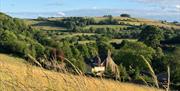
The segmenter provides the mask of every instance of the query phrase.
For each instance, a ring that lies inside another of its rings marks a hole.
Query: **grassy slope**
[[[110,43],[120,43],[124,40],[133,41],[137,41],[137,39],[113,39],[108,42]],[[87,40],[83,41],[78,41],[78,43],[82,44],[91,43],[95,43],[97,41],[93,40]]]
[[[180,26],[177,26],[173,24],[169,23],[161,23],[160,21],[151,19],[137,18],[133,18],[119,17],[114,17],[114,19],[116,19],[120,22],[122,22],[126,24],[137,25],[147,24],[148,25],[153,25],[161,27],[165,27],[170,28],[172,27],[176,29],[180,29]],[[97,21],[100,21],[108,18],[104,17],[95,17],[96,22]]]
[[[86,26],[85,29],[89,29],[90,27],[97,28],[111,28],[116,29],[123,28],[127,28],[129,26],[121,25],[88,25],[90,26]]]
[[[85,35],[89,36],[94,35],[96,34],[94,33],[73,33],[67,32],[62,36],[57,37],[59,38],[63,38],[72,37]]]
[[[9,56],[4,54],[0,54],[0,91],[47,91],[52,91],[50,90],[57,91],[121,91],[159,91],[156,89],[143,86],[136,85],[127,83],[119,83],[114,81],[108,80],[97,79],[89,77],[71,75],[67,73],[67,74],[58,73],[41,69],[37,67],[32,66],[28,64],[22,59],[17,58]]]
[[[53,25],[49,22],[45,21],[40,21],[28,19],[24,19],[25,24],[29,25],[33,25],[31,26],[35,29],[49,30],[66,30],[66,28],[62,27],[60,27]]]

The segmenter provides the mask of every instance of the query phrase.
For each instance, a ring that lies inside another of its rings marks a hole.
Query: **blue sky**
[[[170,20],[176,20],[180,21],[180,0],[0,0],[0,11],[3,12],[7,13],[13,16],[23,18],[34,18],[40,16],[50,17],[51,16],[100,16],[104,14],[108,14],[117,15],[121,13],[128,13],[136,17],[141,17],[157,19]]]
[[[1,2],[1,10],[7,12],[47,12],[60,11],[64,11],[76,9],[92,9],[96,8],[105,9],[110,9],[127,8],[144,8],[142,7],[146,5],[141,5],[135,2],[131,3],[129,1],[123,0],[0,0]]]

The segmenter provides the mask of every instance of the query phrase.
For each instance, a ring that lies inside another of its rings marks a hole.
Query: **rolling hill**
[[[139,26],[144,24],[149,25],[156,25],[154,26],[169,28],[180,29],[180,26],[177,24],[175,24],[168,22],[161,21],[149,19],[139,18],[133,18],[121,17],[116,17],[118,16],[112,18],[118,20],[119,23],[128,24],[133,26],[134,25]],[[41,21],[34,19],[24,19],[25,23],[29,25],[33,25],[33,27],[37,29],[48,30],[66,30],[66,28],[62,27],[60,27],[52,25],[50,21],[58,21],[56,20],[60,21],[65,18],[60,18],[54,17],[52,18],[47,18],[48,21],[40,20]],[[91,25],[88,26],[84,28],[88,28],[91,27],[100,28],[104,27],[115,28],[127,27],[129,26],[121,25],[99,25],[97,26]],[[91,17],[93,18],[97,21],[95,22],[99,22],[99,21],[107,19],[107,17]]]
[[[174,58],[175,60],[173,65],[171,75],[172,79],[172,89],[178,88],[179,78],[179,69],[175,69],[178,65],[178,53],[179,51],[176,46],[179,42],[179,31],[180,27],[178,24],[164,21],[158,21],[138,18],[112,17],[80,17],[50,18],[26,19],[21,19],[13,18],[5,14],[0,13],[0,35],[0,90],[17,91],[53,91],[120,91],[118,90],[127,91],[158,91],[159,89],[138,85],[140,83],[149,86],[155,86],[154,83],[159,84],[156,78],[156,74],[158,75],[166,71],[166,66],[168,66],[169,56],[173,55],[171,59]],[[105,61],[111,49],[113,60],[117,65],[118,71],[113,73],[107,69],[103,74],[103,79],[92,77],[83,76],[88,73],[88,67],[101,66],[101,60]],[[142,57],[145,57],[151,61],[153,69],[155,69],[155,73],[147,68],[147,65],[142,62]],[[164,81],[159,81],[160,86],[156,85],[157,88],[167,89],[162,84],[168,85],[166,76]],[[130,82],[128,83],[121,83],[118,81],[113,81],[112,79],[117,76],[120,71],[120,79],[124,82]],[[73,75],[75,67],[81,70],[82,74],[80,75]],[[38,67],[29,64],[35,61],[37,65],[41,64],[43,68]],[[54,71],[63,69],[63,73],[58,73]],[[10,55],[11,54],[20,57],[18,58]],[[149,73],[149,72],[153,73],[153,78]],[[69,62],[65,61],[65,59],[71,60]],[[161,68],[158,66],[160,65],[164,66]],[[146,40],[138,40],[141,38]],[[109,76],[110,79],[105,79]],[[28,62],[24,59],[30,60]],[[66,66],[59,66],[64,64]],[[148,40],[150,39],[156,39],[154,40]],[[9,55],[3,54],[6,53]],[[152,36],[148,35],[152,34]]]

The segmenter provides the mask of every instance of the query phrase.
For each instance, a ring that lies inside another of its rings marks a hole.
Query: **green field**
[[[124,40],[131,41],[137,41],[137,39],[113,39],[109,42],[114,43],[120,43]]]
[[[88,36],[95,35],[95,33],[72,33],[66,32],[62,35],[57,37],[60,38],[64,38],[71,37],[80,36],[87,35]]]
[[[123,17],[114,16],[113,19],[116,19],[120,21],[128,20],[132,21],[136,19],[131,18]],[[107,17],[94,17],[94,19],[98,22],[104,20],[109,18]]]
[[[88,25],[90,26],[86,26],[85,29],[88,29],[92,27],[95,28],[109,28],[118,29],[123,28],[127,28],[129,26],[123,25]]]
[[[137,39],[113,39],[108,42],[110,43],[120,43],[124,40],[131,41],[137,41]],[[79,44],[83,44],[92,43],[96,43],[96,41],[94,40],[88,40],[84,41],[78,41]]]
[[[30,25],[35,29],[46,30],[68,30],[66,28],[62,27],[56,26],[50,22],[46,21],[41,21],[29,19],[25,19],[27,20],[24,20],[25,24]]]

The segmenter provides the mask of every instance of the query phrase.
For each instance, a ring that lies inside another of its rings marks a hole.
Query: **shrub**
[[[37,42],[34,46],[34,47],[36,51],[36,57],[40,57],[44,55],[45,51],[45,47],[38,43]]]
[[[163,33],[161,29],[155,26],[152,26],[148,25],[147,27],[146,25],[140,34],[139,41],[141,41],[145,43],[145,44],[154,48],[156,48],[160,46],[160,41],[163,40],[164,36],[163,37]]]
[[[128,14],[123,14],[119,15],[122,17],[126,17],[130,18],[131,16]]]

